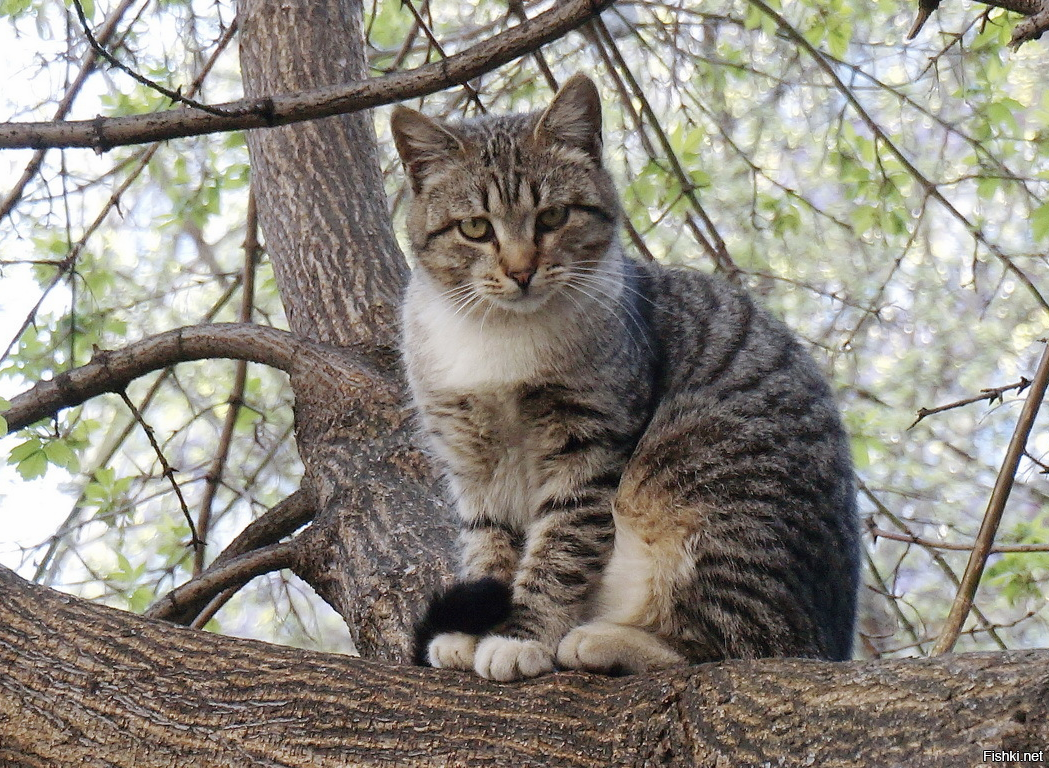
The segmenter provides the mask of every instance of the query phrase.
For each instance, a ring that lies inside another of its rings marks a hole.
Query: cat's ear
[[[551,103],[541,116],[535,128],[535,138],[540,141],[553,141],[583,150],[599,164],[601,160],[602,142],[601,130],[602,126],[600,97],[595,84],[585,75],[577,72],[562,86]]]
[[[391,130],[397,150],[406,170],[414,192],[419,192],[423,181],[434,163],[462,153],[464,149],[462,142],[447,128],[439,122],[413,109],[398,104],[393,110],[391,117]]]

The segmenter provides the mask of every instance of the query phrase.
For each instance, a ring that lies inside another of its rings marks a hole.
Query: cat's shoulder
[[[746,289],[719,276],[686,266],[666,265],[656,262],[635,262],[642,282],[646,284],[646,292],[660,314],[692,316],[742,308],[761,310]]]

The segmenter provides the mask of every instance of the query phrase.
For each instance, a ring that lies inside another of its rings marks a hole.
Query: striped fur
[[[414,193],[407,225],[417,263],[403,306],[403,352],[412,393],[429,446],[447,481],[461,521],[461,581],[494,578],[512,587],[510,618],[481,635],[443,623],[442,634],[422,638],[432,665],[469,668],[501,681],[534,676],[558,666],[616,673],[725,658],[784,656],[843,659],[851,654],[858,558],[854,494],[848,444],[828,387],[790,332],[737,289],[697,272],[637,263],[623,256],[617,241],[619,202],[600,158],[600,111],[594,84],[576,75],[542,114],[495,117],[449,126],[402,107],[393,113],[393,133]]]

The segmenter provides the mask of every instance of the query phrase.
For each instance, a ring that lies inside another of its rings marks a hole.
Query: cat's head
[[[592,293],[601,271],[608,269],[606,258],[617,237],[620,210],[615,188],[601,161],[601,113],[598,92],[591,79],[577,74],[565,83],[546,110],[537,113],[481,118],[456,124],[442,122],[400,105],[392,112],[391,129],[414,195],[406,224],[417,263],[446,291],[450,300],[466,309],[495,306],[518,312],[533,312],[554,295],[574,293],[577,299]]]

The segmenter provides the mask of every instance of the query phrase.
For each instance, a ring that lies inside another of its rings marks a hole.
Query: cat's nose
[[[507,272],[507,276],[511,278],[523,290],[527,289],[535,273],[535,270],[531,268],[520,270]]]

